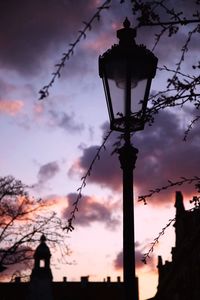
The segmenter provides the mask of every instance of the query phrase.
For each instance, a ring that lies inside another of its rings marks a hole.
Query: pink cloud
[[[11,116],[15,116],[17,114],[21,112],[24,106],[24,105],[23,101],[19,100],[15,100],[11,101],[12,100],[0,100],[0,113],[6,114]]]
[[[44,110],[43,104],[39,103],[41,104],[36,103],[38,104],[35,104],[34,108],[34,112],[36,116],[39,116],[43,114]]]
[[[92,41],[88,42],[87,41],[86,48],[94,52],[99,54],[105,52],[105,50],[113,44],[113,37],[106,33],[102,34],[96,39]]]

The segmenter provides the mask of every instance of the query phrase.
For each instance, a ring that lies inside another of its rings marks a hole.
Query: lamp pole
[[[129,299],[138,300],[138,288],[135,273],[135,245],[134,222],[133,185],[133,171],[137,157],[138,150],[131,145],[130,140],[130,132],[127,132],[127,136],[124,146],[119,149],[119,158],[122,170],[123,170],[123,274],[125,287],[125,299]]]
[[[137,45],[135,41],[136,34],[136,30],[130,27],[130,21],[126,18],[123,24],[124,28],[117,30],[117,36],[119,39],[119,45],[114,45],[99,57],[99,74],[103,81],[110,120],[110,129],[117,131],[122,132],[124,136],[124,144],[119,150],[119,158],[123,175],[123,266],[124,288],[124,300],[138,300],[138,286],[135,274],[135,244],[134,225],[133,180],[133,172],[137,157],[138,150],[132,146],[130,138],[131,132],[143,130],[145,125],[147,104],[152,78],[156,75],[157,59],[152,52],[143,45]]]

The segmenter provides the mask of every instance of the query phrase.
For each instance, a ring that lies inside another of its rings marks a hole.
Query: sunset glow
[[[67,60],[60,77],[56,79],[50,88],[48,97],[39,101],[39,92],[51,79],[56,65],[77,37],[86,22],[95,14],[96,10],[104,1],[95,0],[61,1],[49,1],[48,5],[39,0],[35,1],[4,1],[0,6],[0,119],[1,153],[0,158],[1,176],[11,175],[32,187],[29,192],[34,196],[49,201],[49,209],[56,212],[66,225],[79,191],[82,181],[90,166],[109,129],[108,115],[103,87],[98,71],[98,57],[115,43],[118,43],[115,31],[122,27],[125,16],[129,18],[133,27],[137,25],[137,15],[132,14],[132,1],[112,1],[111,7],[102,11],[100,20],[95,20],[85,36],[76,45],[73,55]],[[157,256],[161,254],[164,260],[171,260],[171,249],[174,245],[174,231],[173,222],[159,240],[146,264],[142,263],[143,254],[149,251],[152,243],[162,229],[175,215],[174,203],[176,190],[182,190],[186,208],[191,208],[189,201],[196,192],[192,184],[183,185],[162,191],[147,199],[147,205],[137,201],[139,196],[148,194],[149,190],[168,185],[168,180],[177,181],[181,176],[192,177],[198,174],[200,162],[199,123],[195,124],[187,141],[183,141],[184,133],[190,121],[197,112],[188,105],[181,110],[180,107],[161,110],[155,117],[154,123],[150,126],[146,125],[144,130],[133,134],[132,143],[139,151],[134,174],[136,272],[139,278],[140,300],[144,300],[154,296],[157,286]],[[109,137],[98,157],[92,165],[90,173],[83,188],[74,223],[74,231],[65,233],[66,243],[69,247],[70,253],[63,262],[58,248],[52,249],[52,270],[54,281],[62,281],[63,276],[76,281],[82,276],[89,276],[89,281],[102,281],[110,275],[112,281],[116,281],[118,276],[122,277],[122,174],[117,153],[112,154],[119,135],[114,131]],[[169,37],[166,32],[153,52],[158,58],[160,67],[167,66],[172,69],[179,59],[187,28],[183,28],[180,35]],[[156,27],[138,27],[136,40],[138,44],[145,44],[151,51],[155,43]],[[169,72],[158,70],[156,76],[152,83],[151,93],[155,93],[166,86]],[[195,48],[184,62],[184,68],[190,73],[199,49],[199,35],[194,35],[191,46]],[[180,6],[189,15],[193,13],[195,6],[188,1],[178,0],[176,6]],[[11,276],[13,268],[3,275]]]

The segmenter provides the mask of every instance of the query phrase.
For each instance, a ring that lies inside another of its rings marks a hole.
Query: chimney
[[[88,283],[89,279],[89,276],[81,276],[81,283],[86,284],[84,283]]]
[[[107,278],[107,282],[111,282],[111,277],[109,275]]]
[[[21,278],[19,277],[15,277],[15,283],[20,283],[21,282]]]

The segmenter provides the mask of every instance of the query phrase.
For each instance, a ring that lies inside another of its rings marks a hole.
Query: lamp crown
[[[117,33],[117,37],[119,40],[119,44],[122,45],[131,45],[135,44],[136,31],[135,29],[130,27],[130,22],[127,17],[126,18],[123,23],[124,28],[118,30]]]

